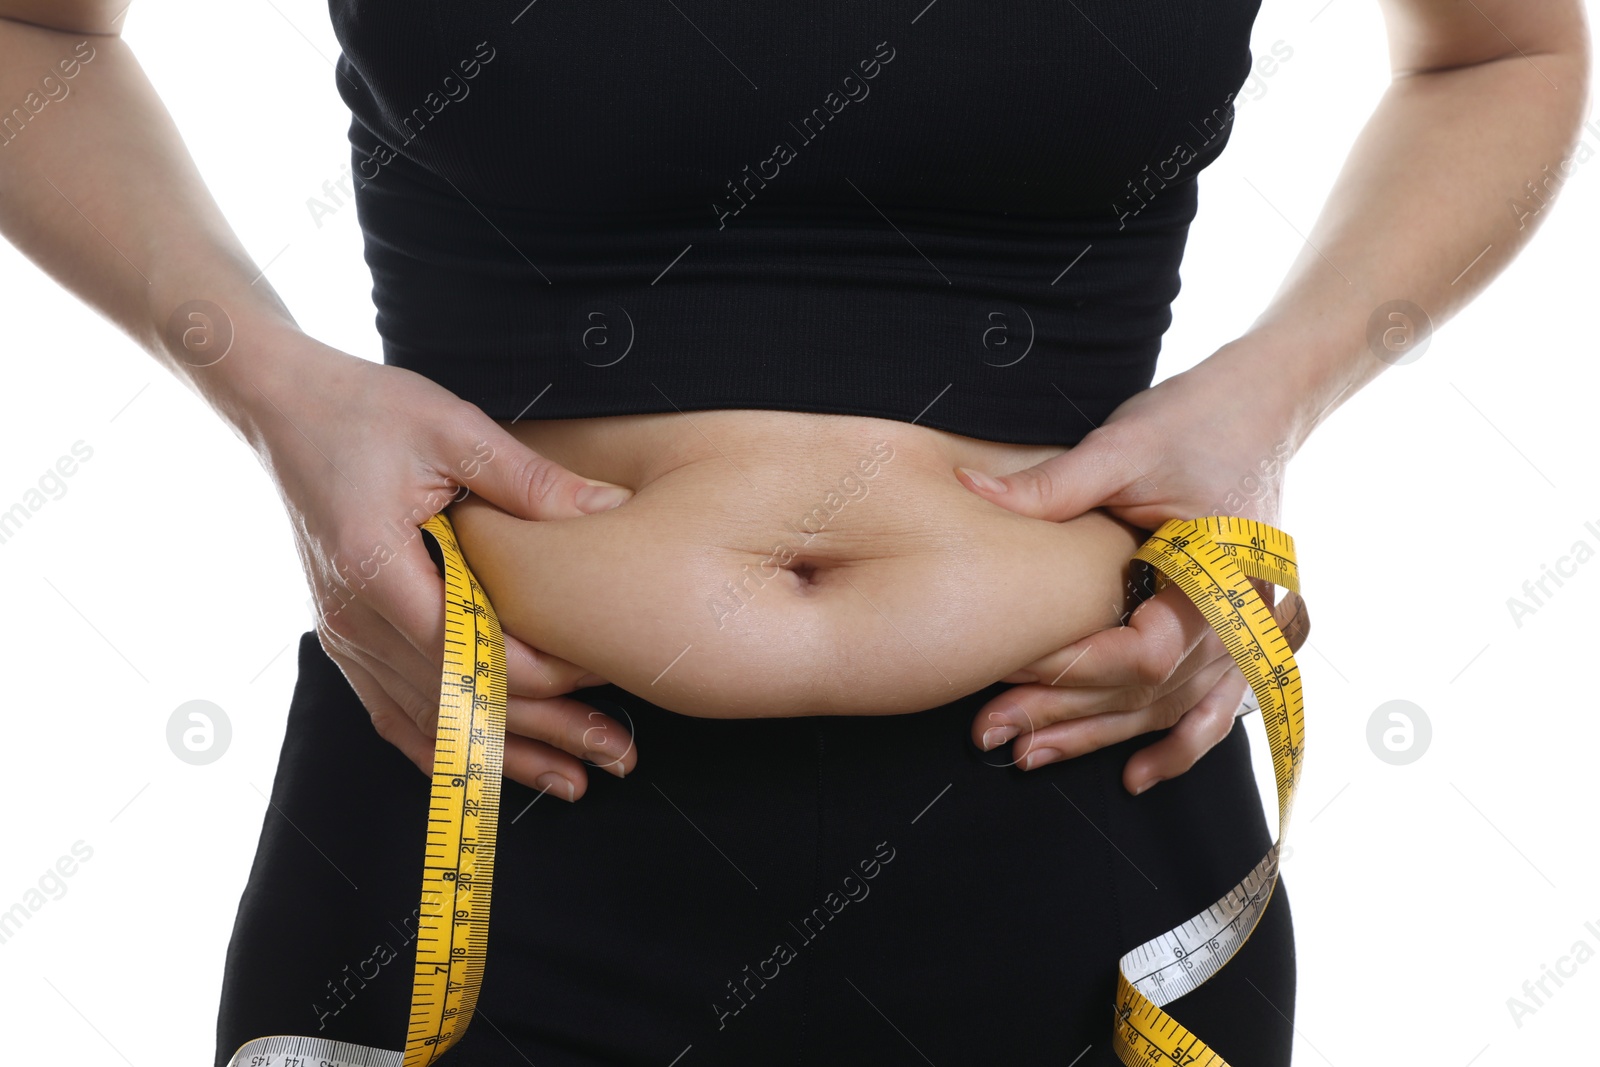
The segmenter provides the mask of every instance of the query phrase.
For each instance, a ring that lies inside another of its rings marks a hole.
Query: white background
[[[1435,337],[1420,361],[1388,372],[1322,427],[1292,465],[1284,524],[1298,541],[1315,632],[1300,656],[1308,697],[1309,753],[1285,870],[1296,916],[1300,963],[1297,1065],[1405,1062],[1484,1067],[1582,1058],[1600,996],[1600,958],[1587,963],[1518,1027],[1506,1001],[1581,940],[1600,953],[1600,865],[1594,846],[1594,613],[1600,605],[1600,559],[1585,565],[1518,627],[1505,602],[1581,539],[1600,549],[1593,398],[1600,384],[1594,335],[1600,158],[1576,168],[1540,237],[1490,290]],[[303,583],[276,496],[251,454],[188,390],[7,246],[0,246],[5,415],[0,427],[0,509],[11,506],[79,439],[94,455],[1,551],[6,847],[0,851],[0,911],[17,902],[80,839],[93,855],[0,951],[0,991],[12,1057],[70,1062],[209,1062],[224,951],[270,788],[295,670],[293,643],[310,624]],[[326,7],[312,0],[207,4],[134,4],[125,35],[169,106],[224,211],[308,332],[350,352],[380,358],[353,208],[314,223],[305,205],[349,160]],[[1297,250],[1351,141],[1388,81],[1382,23],[1366,0],[1270,0],[1257,21],[1255,54],[1282,40],[1294,55],[1247,88],[1229,148],[1205,174],[1161,374],[1182,370],[1251,323]],[[166,721],[178,704],[198,697],[220,704],[233,724],[232,747],[209,767],[183,764],[166,747]],[[1395,698],[1424,708],[1434,735],[1425,756],[1405,767],[1382,763],[1367,746],[1368,717]]]

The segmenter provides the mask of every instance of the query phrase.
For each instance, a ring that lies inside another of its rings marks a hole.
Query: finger
[[[426,658],[380,616],[368,611],[353,637],[341,643],[341,652],[358,658],[397,702],[403,705],[425,732],[432,729],[441,688],[442,647],[431,658]],[[579,688],[579,683],[592,684],[601,680],[580,666],[541,653],[509,635],[506,644],[508,706],[514,706],[518,698],[542,699],[563,695]]]
[[[373,672],[390,695],[415,712],[414,708],[397,688],[396,679],[402,681],[406,692],[419,695],[423,703],[436,707],[440,691],[443,660],[442,635],[431,656],[425,654],[368,603],[352,603],[336,616],[329,616],[324,622],[338,632],[336,638],[344,655],[357,657],[366,669]],[[383,671],[374,669],[381,664]]]
[[[539,699],[560,696],[583,687],[606,682],[580,666],[542,652],[509,635],[505,635],[508,697]],[[436,694],[440,691],[443,665],[442,648],[430,659],[424,657],[402,636],[379,617],[375,617],[373,626],[359,637],[367,645],[362,651],[372,658],[390,667],[420,693]]]
[[[477,417],[468,416],[460,438],[475,441],[472,458],[457,463],[447,474],[489,502],[524,520],[561,519],[602,512],[619,505],[632,496],[631,489],[608,482],[584,478],[529,448],[476,407]]]
[[[376,577],[357,590],[355,603],[347,604],[339,616],[348,618],[335,627],[352,647],[400,672],[416,691],[428,694],[436,710],[443,665],[445,629],[445,586],[422,538],[432,538],[431,532],[412,527],[413,534],[398,552],[391,554]],[[576,672],[539,659],[537,652],[513,638],[506,637],[507,691],[537,696],[569,691],[575,686],[563,687]],[[406,654],[401,642],[410,646],[413,654]]]
[[[504,635],[507,666],[507,695],[535,698],[549,698],[572,692],[576,689],[599,684],[606,684],[605,680],[578,665],[536,649],[508,633]]]
[[[994,699],[975,718],[974,734],[981,748],[990,749],[1010,738],[1051,725],[1114,712],[1135,711],[1156,705],[1182,690],[1192,692],[1194,680],[1208,670],[1213,677],[1222,664],[1232,662],[1226,651],[1220,651],[1208,660],[1198,655],[1189,658],[1168,681],[1158,686],[1079,687],[1068,688],[1030,685],[1019,686]]]
[[[437,704],[426,701],[400,677],[381,664],[371,660],[363,667],[360,655],[340,654],[337,660],[361,698],[380,736],[396,746],[426,774],[432,774],[437,721]],[[542,741],[510,732],[511,715],[508,701],[508,732],[505,739],[502,774],[514,781],[573,802],[587,791],[587,774],[581,760]]]
[[[432,539],[432,533],[409,525],[406,538],[396,551],[390,548],[374,578],[343,587],[337,594],[323,599],[334,607],[327,617],[341,620],[331,627],[351,645],[390,665],[421,691],[437,691],[443,660],[445,584],[423,538]],[[508,694],[539,698],[559,695],[587,685],[604,684],[604,680],[583,668],[537,650],[509,634],[504,634]]]
[[[1188,712],[1166,737],[1134,754],[1124,769],[1124,786],[1136,795],[1160,781],[1169,779],[1190,769],[1199,757],[1226,737],[1231,731],[1240,703],[1250,687],[1241,672],[1235,670],[1227,673],[1201,702]],[[1298,650],[1308,635],[1310,624],[1307,607],[1298,593],[1290,592],[1272,611],[1292,650]]]
[[[542,742],[513,734],[507,734],[503,760],[503,774],[507,779],[573,803],[586,793],[587,773],[581,761]]]
[[[1187,683],[1149,706],[1135,710],[1108,712],[1053,724],[1018,737],[1014,744],[1013,755],[1017,764],[1028,770],[1119,743],[1141,734],[1173,727],[1189,709],[1197,705],[1233,665],[1231,660],[1222,660],[1206,668]]]
[[[1019,686],[996,698],[980,712],[975,724],[981,723],[983,728],[980,746],[988,749],[1013,737],[1054,724],[1114,712],[1135,711],[1154,705],[1193,683],[1196,676],[1230,660],[1220,645],[1216,654],[1207,658],[1197,653],[1186,660],[1167,682],[1157,686],[1053,687],[1032,684]]]
[[[613,718],[584,703],[560,697],[540,700],[520,698],[507,699],[506,724],[507,739],[516,735],[591,762],[617,777],[623,777],[636,763],[631,733]],[[431,749],[436,736],[439,713],[437,680],[428,692],[421,691],[383,663],[357,652],[352,657],[367,670],[401,712],[410,718]],[[538,775],[551,771],[565,772],[579,765],[562,761],[553,763],[548,754],[534,748],[541,758],[529,764],[533,777],[523,783],[547,789],[547,785],[535,785]],[[586,780],[583,775],[566,774],[574,789],[568,790],[565,785],[549,786],[559,793],[582,794]]]
[[[586,731],[581,724],[585,717],[576,709],[556,709],[543,715],[530,711],[529,706],[540,702],[519,698],[508,701],[502,775],[523,784],[573,802],[587,791],[587,774],[581,760],[561,749],[579,748],[581,755],[591,752],[596,763],[619,777],[632,767],[631,738],[623,730]],[[427,769],[431,772],[433,750],[437,740],[438,699],[424,696],[380,662],[368,661],[369,674],[383,686],[398,714],[412,721],[414,732],[428,751]],[[564,731],[558,727],[562,721],[579,724]],[[568,701],[590,711],[594,709]]]
[[[623,777],[632,770],[637,760],[632,734],[621,723],[590,705],[574,699],[558,697],[538,700],[518,699],[507,702],[507,732],[545,742],[555,748],[587,761],[617,777]]]
[[[376,731],[382,739],[395,746],[425,774],[432,774],[434,747],[432,737],[423,734],[403,707],[393,700],[373,676],[351,657],[324,645],[324,649],[339,668],[367,711]]]
[[[423,672],[438,674],[442,663],[444,635],[444,583],[423,542],[424,534],[418,527],[408,526],[403,534],[391,534],[381,556],[373,556],[380,564],[370,577],[360,574],[319,597],[319,606],[325,607],[318,626],[327,628],[350,649],[358,649],[404,672],[417,687],[423,685]],[[334,552],[335,559],[357,555],[346,546]],[[402,655],[396,636],[410,646],[415,655]]]
[[[431,756],[432,734],[436,725],[443,650],[443,583],[419,536],[407,544],[406,551],[392,556],[376,578],[358,590],[359,600],[347,603],[328,620],[346,656],[357,660],[426,737]],[[536,692],[571,691],[580,680],[589,685],[597,681],[587,671],[554,657],[543,657],[521,641],[508,640],[508,730],[516,734],[522,724],[543,721],[512,716],[509,678],[513,669],[519,674],[519,688]],[[567,738],[545,723],[544,731],[578,748],[589,730],[587,750],[596,753],[596,764],[615,774],[630,771],[637,758],[627,752],[632,738],[611,719],[612,727],[598,732],[590,719]],[[557,771],[566,777],[566,784],[551,784],[552,791],[575,798],[586,789],[586,776],[576,758],[552,763],[553,753],[516,746],[528,756],[523,778],[507,775],[536,789],[538,775]],[[566,717],[579,722],[593,708],[578,704]],[[430,657],[424,656],[418,644],[425,643],[434,650]]]
[[[1168,586],[1135,608],[1126,625],[1101,630],[1049,654],[1007,678],[1020,680],[1025,672],[1034,676],[1025,680],[1059,686],[1159,686],[1169,681],[1177,670],[1210,637],[1216,644],[1210,655],[1220,654],[1222,646],[1204,617],[1178,586]]]
[[[437,670],[433,672],[432,700],[424,696],[404,677],[351,642],[356,632],[368,636],[365,640],[383,640],[369,636],[385,629],[370,603],[344,603],[343,607],[318,619],[317,633],[327,654],[336,662],[368,714],[379,737],[393,745],[425,774],[434,774],[434,736],[438,721]],[[511,780],[573,802],[589,788],[589,777],[580,760],[543,742],[507,732],[502,773]],[[438,576],[424,549],[427,573]],[[443,642],[443,621],[439,621],[440,646]],[[510,725],[510,708],[507,700],[507,729]],[[632,769],[632,764],[622,760],[621,767]]]
[[[1094,507],[1117,499],[1133,479],[1140,477],[1128,461],[1110,441],[1104,430],[1096,430],[1085,436],[1075,448],[1027,469],[997,476],[963,467],[955,468],[957,477],[968,489],[998,505],[1027,516],[1059,522],[1079,516]]]
[[[1227,737],[1233,726],[1235,714],[1247,685],[1243,675],[1235,669],[1227,673],[1205,697],[1184,715],[1165,737],[1134,754],[1125,766],[1123,779],[1124,787],[1136,796],[1158,782],[1170,779],[1187,771],[1208,751]]]
[[[422,538],[432,538],[432,534],[411,526],[411,535],[399,553],[391,554],[374,578],[355,588],[347,586],[338,594],[324,599],[333,609],[326,615],[331,627],[347,644],[390,666],[421,692],[437,692],[443,662],[444,584]],[[585,685],[603,684],[604,680],[577,665],[538,651],[510,634],[505,634],[508,694],[540,698],[564,694]]]
[[[401,709],[431,746],[436,735],[439,713],[439,694],[437,685],[425,691],[417,688],[407,679],[381,661],[359,650],[349,650],[346,654],[360,665],[382,688],[391,701]]]

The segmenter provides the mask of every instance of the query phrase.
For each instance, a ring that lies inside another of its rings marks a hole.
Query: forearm
[[[1274,397],[1283,437],[1293,450],[1329,412],[1394,362],[1368,335],[1376,311],[1399,299],[1421,307],[1435,329],[1444,323],[1506,267],[1550,213],[1550,204],[1570,168],[1587,101],[1588,55],[1576,46],[1572,51],[1509,56],[1458,68],[1397,75],[1359,136],[1302,250],[1270,303],[1244,336],[1218,353]],[[1399,320],[1382,320],[1375,329],[1404,326]]]
[[[261,380],[271,340],[295,331],[294,321],[232,231],[207,190],[170,117],[128,46],[115,35],[63,32],[0,17],[0,232],[47,273],[110,320],[205,398],[248,441],[257,433],[246,404],[253,382]],[[226,360],[207,366],[215,349],[202,354],[184,347],[181,328],[172,329],[174,312],[189,301],[208,301],[222,310],[237,340]]]

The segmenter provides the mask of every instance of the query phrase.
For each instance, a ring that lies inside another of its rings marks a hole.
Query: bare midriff
[[[989,442],[902,422],[866,417],[735,409],[504,424],[523,443],[580,475],[629,487],[634,497],[608,512],[557,521],[527,522],[471,496],[449,509],[462,549],[508,633],[672,712],[718,718],[835,714],[899,714],[930,708],[978,691],[1065,644],[1116,623],[1126,607],[1126,565],[1143,538],[1136,529],[1097,511],[1061,524],[1017,515],[970,493],[954,476],[956,465],[1000,475],[1031,466],[1065,449]]]

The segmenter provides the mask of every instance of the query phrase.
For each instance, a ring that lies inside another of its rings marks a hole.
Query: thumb
[[[1100,437],[1092,434],[1067,452],[1020,471],[996,476],[961,467],[956,468],[957,477],[968,489],[998,505],[1025,516],[1060,522],[1074,518],[1109,500],[1126,487],[1125,464]]]
[[[479,442],[471,459],[459,463],[457,478],[477,495],[505,511],[525,520],[554,520],[607,511],[632,497],[631,489],[608,482],[584,478],[534,451],[492,420],[487,420],[478,433]]]

